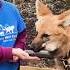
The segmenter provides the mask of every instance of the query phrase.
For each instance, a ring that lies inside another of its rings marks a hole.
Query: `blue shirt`
[[[19,33],[23,31],[26,27],[25,23],[22,18],[18,10],[15,5],[12,4],[8,2],[3,1],[2,9],[1,7],[0,10],[0,45],[6,47],[13,47],[14,44],[17,36],[18,34]],[[17,70],[19,63],[15,63],[8,61],[4,62],[1,62],[0,65],[0,70]]]

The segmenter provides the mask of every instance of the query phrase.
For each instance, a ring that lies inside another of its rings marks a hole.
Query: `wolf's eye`
[[[45,34],[42,35],[43,42],[49,41],[49,36],[51,35]]]
[[[58,25],[58,26],[63,28],[65,27],[61,24]]]
[[[45,34],[43,34],[42,37],[49,37],[51,35]]]

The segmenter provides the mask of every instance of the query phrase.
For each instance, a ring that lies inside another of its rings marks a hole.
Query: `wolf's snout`
[[[33,43],[31,45],[31,50],[35,51],[33,52],[38,52],[39,51],[37,46],[39,46],[37,44]]]

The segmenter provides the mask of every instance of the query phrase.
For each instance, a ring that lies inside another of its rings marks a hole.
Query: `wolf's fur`
[[[69,20],[70,16],[70,10],[66,11],[59,15],[56,15],[52,14],[52,13],[48,7],[38,0],[36,0],[36,12],[38,20],[35,24],[36,28],[36,30],[38,33],[36,37],[33,41],[32,44],[34,47],[34,49],[37,48],[36,50],[39,48],[46,47],[44,48],[48,51],[53,51],[57,49],[62,50],[60,51],[64,53],[64,56],[66,52],[69,52],[70,46],[69,47],[70,38],[69,40],[70,34],[70,25],[69,27],[70,24],[70,20],[69,22],[70,18]],[[47,42],[46,40],[47,38]]]
[[[38,0],[36,0],[36,12],[38,20],[35,24],[36,28],[36,30],[38,33],[34,40],[32,42],[32,46],[34,50],[35,51],[39,51],[41,47],[42,48],[45,47],[43,48],[49,52],[52,52],[56,50],[57,50],[55,54],[55,55],[53,55],[54,57],[56,54],[56,59],[58,57],[65,57],[67,53],[68,54],[70,50],[70,10],[66,11],[59,15],[56,15],[52,14],[51,10],[46,6],[48,5],[45,5],[41,2]]]

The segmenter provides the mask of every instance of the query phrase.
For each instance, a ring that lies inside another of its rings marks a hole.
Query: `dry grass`
[[[35,67],[25,66],[20,66],[20,70],[59,70],[59,69],[47,68],[48,67],[44,68]]]

